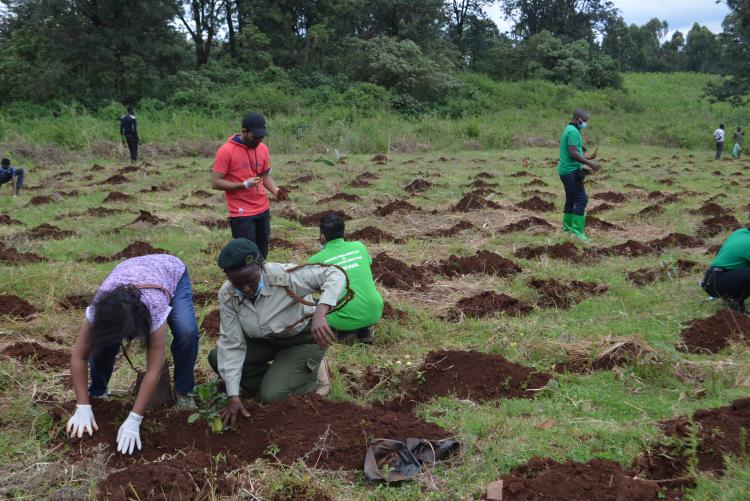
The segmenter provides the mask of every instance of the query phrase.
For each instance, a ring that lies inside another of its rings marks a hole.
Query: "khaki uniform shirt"
[[[321,291],[318,303],[335,306],[346,285],[346,278],[343,272],[333,267],[309,265],[290,273],[285,271],[298,265],[292,264],[266,263],[263,275],[264,285],[254,303],[240,292],[227,280],[219,290],[220,314],[220,333],[217,356],[219,373],[224,381],[229,396],[238,395],[243,365],[247,349],[246,338],[261,339],[292,337],[304,330],[310,320],[294,324],[307,314],[311,314],[316,310],[315,306],[306,306],[292,299],[286,291],[285,287],[309,302],[314,302],[312,292]]]

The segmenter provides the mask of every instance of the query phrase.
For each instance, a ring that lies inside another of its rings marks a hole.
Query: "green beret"
[[[221,251],[218,258],[218,266],[223,269],[241,268],[253,264],[258,261],[260,254],[257,245],[253,242],[244,238],[240,238],[230,241]]]

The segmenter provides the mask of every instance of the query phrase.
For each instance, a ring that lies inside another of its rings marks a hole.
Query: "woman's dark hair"
[[[94,320],[92,328],[93,343],[95,347],[101,347],[120,344],[124,341],[129,342],[140,337],[144,339],[144,344],[148,346],[151,329],[151,317],[148,309],[141,299],[141,290],[131,285],[121,285],[111,290],[103,293],[94,303]]]

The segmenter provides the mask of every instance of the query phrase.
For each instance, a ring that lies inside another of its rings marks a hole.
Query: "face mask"
[[[254,297],[257,297],[260,293],[264,286],[264,281],[262,273],[258,284],[256,292]]]
[[[588,124],[586,121],[579,121],[578,124],[581,129],[583,129],[587,128]]]
[[[260,140],[257,138],[252,138],[254,139],[246,138],[248,139],[243,139],[243,144],[252,149],[254,149],[260,144]]]

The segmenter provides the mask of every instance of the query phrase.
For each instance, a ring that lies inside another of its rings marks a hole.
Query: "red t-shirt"
[[[218,149],[212,171],[224,174],[226,180],[234,182],[242,182],[270,169],[270,157],[268,148],[263,142],[254,149],[249,148],[239,139],[239,135],[234,135]],[[263,213],[271,207],[264,186],[261,184],[247,189],[242,189],[225,192],[229,217],[251,216]]]

